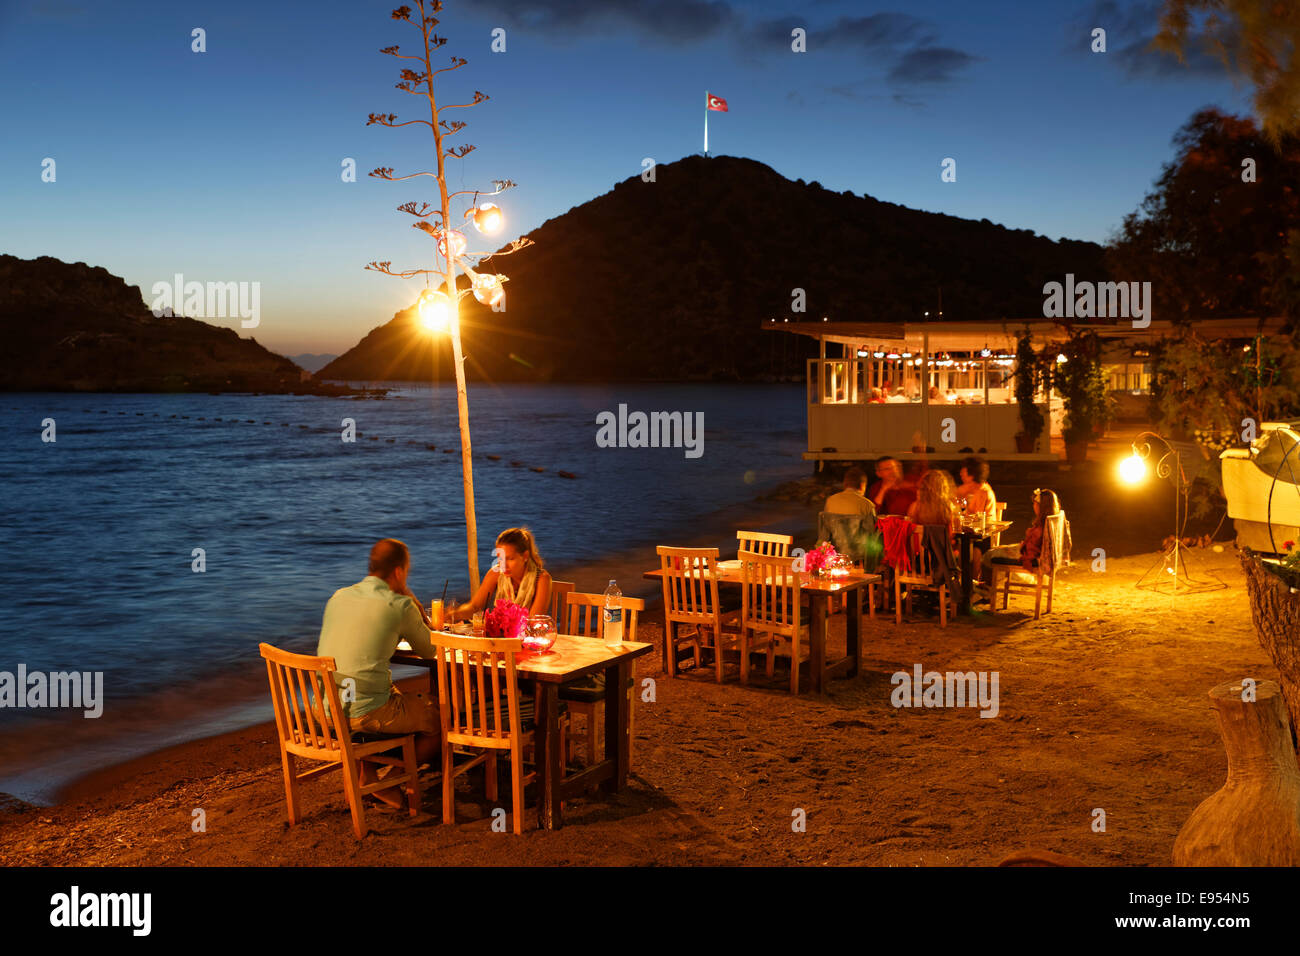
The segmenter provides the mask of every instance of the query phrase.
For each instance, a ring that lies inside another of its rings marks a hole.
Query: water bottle
[[[617,585],[615,580],[611,579],[607,588],[604,593],[604,605],[603,618],[604,640],[607,647],[616,648],[621,646],[623,633],[622,620],[621,592]]]

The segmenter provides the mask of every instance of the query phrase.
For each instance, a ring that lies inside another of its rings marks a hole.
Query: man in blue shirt
[[[402,694],[392,683],[389,662],[401,639],[405,639],[416,653],[425,658],[434,658],[430,620],[406,583],[410,566],[409,550],[403,542],[386,537],[371,548],[368,575],[361,582],[336,591],[326,605],[316,655],[336,659],[335,681],[340,687],[343,706],[352,730],[380,734],[416,733],[417,757],[422,762],[435,761],[440,749],[440,723],[437,702],[422,692]]]

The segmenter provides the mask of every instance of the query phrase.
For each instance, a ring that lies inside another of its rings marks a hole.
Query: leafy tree
[[[1090,440],[1114,418],[1113,404],[1101,360],[1101,340],[1095,332],[1077,328],[1059,348],[1059,352],[1066,357],[1066,362],[1057,364],[1051,373],[1052,383],[1063,399],[1065,416],[1062,428],[1062,438],[1068,443]]]
[[[1300,5],[1284,0],[1165,0],[1155,46],[1183,58],[1196,37],[1225,63],[1232,73],[1246,77],[1255,87],[1253,106],[1267,138],[1279,147],[1286,135],[1300,132]]]
[[[1122,229],[1108,251],[1108,262],[1117,279],[1153,282],[1154,314],[1182,321],[1213,317],[1300,315],[1300,137],[1287,136],[1280,149],[1269,144],[1252,121],[1209,108],[1196,113],[1175,137],[1176,154],[1137,211],[1126,216]]]

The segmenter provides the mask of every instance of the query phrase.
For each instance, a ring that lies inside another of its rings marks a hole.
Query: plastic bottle
[[[615,581],[611,579],[607,588],[604,593],[603,627],[605,644],[609,647],[621,647],[623,633],[622,618],[622,594]]]

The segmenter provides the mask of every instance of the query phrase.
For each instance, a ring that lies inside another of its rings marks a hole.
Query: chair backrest
[[[665,623],[672,621],[687,624],[702,624],[720,627],[720,616],[716,565],[719,553],[718,548],[682,548],[659,546],[656,549],[661,561]]]
[[[345,718],[334,676],[336,669],[335,658],[307,656],[284,651],[266,643],[261,643],[258,650],[266,661],[277,728],[284,748],[296,755],[335,762],[351,754],[351,727],[341,726]]]
[[[750,552],[768,556],[787,556],[793,543],[793,536],[781,534],[739,530],[737,536],[740,551]]]
[[[1061,563],[1064,533],[1065,514],[1062,509],[1055,515],[1048,516],[1044,519],[1043,534],[1043,544],[1039,564],[1047,574],[1054,574]]]
[[[603,612],[605,604],[605,594],[573,592],[567,596],[566,612],[563,621],[556,622],[562,634],[597,638],[603,636]],[[624,640],[630,642],[636,641],[637,614],[644,609],[645,603],[643,599],[621,597]]]
[[[1005,511],[1008,503],[1003,501],[998,501],[995,503],[996,515],[996,520],[1000,521],[1003,520]]]
[[[817,541],[831,541],[838,553],[844,554],[856,562],[862,562],[867,573],[874,573],[879,566],[883,553],[883,537],[876,529],[876,519],[874,515],[855,515],[821,512],[818,518]]]
[[[522,639],[464,637],[434,632],[433,639],[438,677],[440,713],[446,741],[450,744],[486,746],[498,745],[520,735],[518,688],[515,671],[515,655],[522,650]],[[508,713],[508,726],[503,726],[502,713]]]
[[[912,566],[909,572],[898,572],[898,578],[901,582],[924,585],[951,583],[952,563],[935,554],[933,548],[926,545],[927,528],[931,530],[932,540],[936,538],[947,548],[950,529],[946,526],[928,526],[911,522],[909,533],[909,546],[912,556]]]
[[[742,613],[744,626],[766,632],[793,635],[798,633],[801,625],[801,592],[804,576],[787,557],[776,557],[753,552],[741,551],[738,556],[741,563],[742,597]]]
[[[575,584],[571,582],[559,581],[552,578],[551,585],[551,596],[548,610],[549,615],[556,624],[557,628],[561,628],[566,606],[566,597],[575,590]]]

